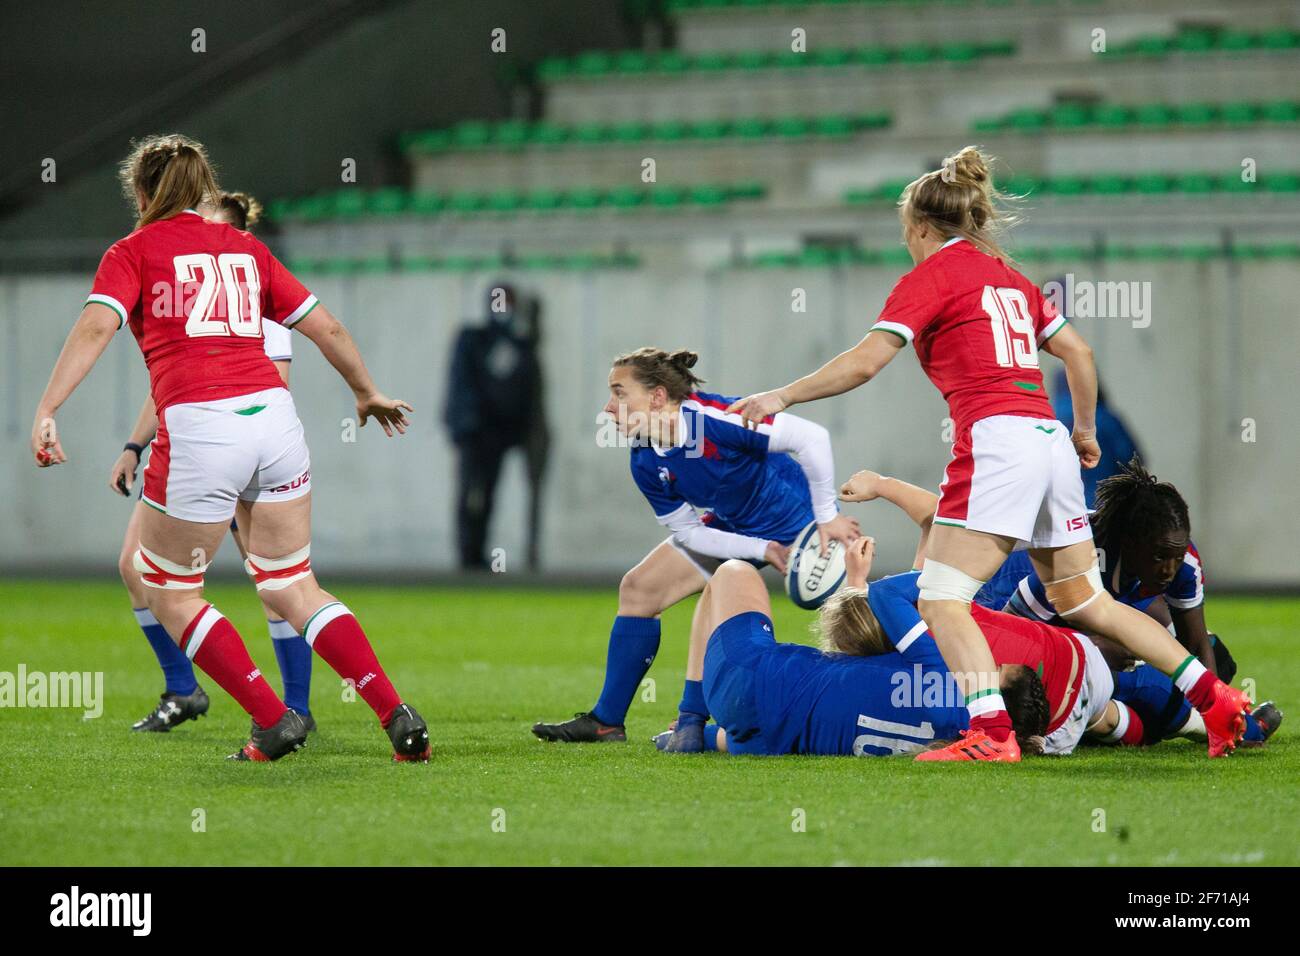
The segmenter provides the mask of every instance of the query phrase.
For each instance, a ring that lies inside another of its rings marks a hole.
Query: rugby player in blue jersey
[[[604,687],[593,708],[561,723],[533,725],[533,733],[543,740],[565,742],[626,741],[625,716],[660,644],[660,613],[700,591],[723,561],[737,559],[785,572],[788,548],[805,525],[817,521],[823,552],[832,540],[847,544],[860,536],[857,521],[839,513],[830,438],[826,428],[783,411],[746,429],[739,415],[725,412],[736,398],[700,391],[703,380],[694,374],[697,353],[644,347],[616,358],[609,376],[610,398],[603,409],[631,446],[630,463],[633,480],[671,535],[622,578],[617,612],[609,639]],[[699,680],[687,680],[681,709],[690,714],[704,707]],[[692,630],[702,627],[698,606]]]

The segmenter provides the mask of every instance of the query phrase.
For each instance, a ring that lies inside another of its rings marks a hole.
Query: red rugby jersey
[[[171,218],[151,223],[113,244],[102,258],[87,301],[107,305],[119,314],[119,325],[128,323],[142,350],[150,376],[152,393],[159,412],[175,403],[217,400],[284,385],[264,348],[262,323],[265,318],[291,328],[318,302],[256,237],[225,224],[210,221],[190,210]]]
[[[1036,670],[1043,684],[1049,704],[1050,715],[1048,734],[1058,729],[1070,714],[1082,686],[1085,670],[1084,648],[1079,637],[1066,629],[992,610],[972,603],[971,613],[986,638],[996,664],[1021,664]]]
[[[872,330],[887,331],[914,345],[923,370],[948,402],[950,414],[959,431],[984,418],[1004,414],[1050,419],[1055,418],[1044,389],[1037,348],[1063,326],[1066,321],[1033,283],[998,259],[983,252],[966,240],[952,240],[898,280]]]

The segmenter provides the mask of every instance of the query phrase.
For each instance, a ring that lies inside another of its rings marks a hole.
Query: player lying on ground
[[[916,582],[886,578],[866,586],[875,544],[866,537],[848,547],[846,583],[819,612],[818,627],[822,649],[775,642],[766,587],[750,567],[732,561],[719,570],[701,598],[714,629],[707,639],[702,672],[706,704],[719,727],[705,727],[706,714],[682,712],[673,731],[655,740],[667,752],[690,752],[717,748],[736,753],[874,755],[915,752],[959,736],[970,722],[963,698],[908,594]],[[1027,752],[1069,753],[1086,731],[1103,738],[1134,733],[1125,708],[1109,700],[1109,672],[1095,647],[1089,655],[1085,641],[1067,631],[1005,615],[979,621],[990,641],[1016,733]]]
[[[252,738],[231,758],[272,761],[303,746],[308,732],[303,718],[284,704],[258,670],[233,625],[203,598],[204,574],[236,513],[250,553],[244,566],[267,601],[375,711],[400,761],[429,758],[428,727],[397,694],[354,615],[316,582],[310,560],[310,457],[292,399],[263,347],[263,317],[306,334],[353,390],[360,423],[375,417],[387,435],[404,432],[410,406],[378,392],[348,332],[255,237],[199,215],[198,206],[215,201],[220,192],[202,146],[180,135],[152,136],[137,144],[122,167],[123,187],[140,214],[136,230],[109,248],[96,274],[91,294],[64,346],[35,414],[30,442],[39,467],[67,462],[54,417],[97,361],[117,329],[128,323],[144,354],[159,424],[143,479],[144,513],[134,562],[146,587],[148,608],[194,663],[241,704],[255,722]]]
[[[1172,570],[1173,557],[1157,561],[1166,543],[1178,535],[1160,523],[1159,515],[1179,522],[1186,545],[1187,509],[1170,506],[1177,491],[1167,483],[1158,485],[1132,462],[1123,472],[1099,484],[1099,513],[1104,506],[1100,526],[1108,532],[1101,540],[1118,541],[1116,553],[1126,554],[1129,565],[1150,576],[1133,581],[1118,575],[1107,576],[1106,583],[1114,599],[1148,612],[1152,598],[1143,594],[1143,582],[1161,576],[1171,579],[1170,589],[1178,588],[1174,601],[1195,595],[1195,605],[1187,609],[1187,617],[1204,629],[1203,592],[1199,561],[1182,563]],[[1090,635],[1115,673],[1115,698],[1136,708],[1145,720],[1148,742],[1166,737],[1181,736],[1205,740],[1204,721],[1167,677],[1147,664],[1136,669],[1142,673],[1124,671],[1133,661],[1129,658],[1116,660],[1114,643]],[[908,515],[923,532],[916,559],[922,561],[938,497],[922,488],[869,470],[859,471],[841,486],[840,499],[846,502],[888,501]],[[1024,613],[1013,595],[1028,580],[1036,595],[1042,588],[1024,551],[1016,551],[976,596],[974,604],[1062,627],[1069,627],[1060,616]],[[1277,728],[1283,715],[1272,702],[1264,702],[1248,715],[1242,743],[1253,746],[1262,744]],[[1150,507],[1155,515],[1145,512],[1143,502],[1150,490],[1163,506]],[[1123,514],[1125,532],[1110,533],[1116,514]],[[1128,497],[1136,486],[1137,501]]]
[[[654,738],[659,749],[671,752],[718,750],[750,754],[885,755],[918,751],[964,730],[969,722],[960,693],[916,609],[919,571],[892,576],[865,586],[874,544],[862,538],[849,548],[849,578],[820,612],[818,626],[823,650],[775,642],[766,587],[755,572],[735,561],[721,567],[700,599],[715,630],[707,637],[702,674],[707,706],[719,724],[705,726],[708,714],[682,712],[674,729]],[[1134,745],[1152,741],[1139,711],[1112,697],[1112,676],[1097,647],[1081,634],[977,607],[972,610],[990,641],[1017,735],[1029,753],[1069,754],[1085,736],[1099,743]],[[1143,703],[1155,703],[1157,687],[1146,687]],[[1177,691],[1159,674],[1167,694]]]
[[[146,505],[137,499],[126,529],[118,563],[119,573],[131,599],[134,614],[158,660],[166,686],[156,705],[131,728],[136,731],[166,732],[177,725],[207,713],[210,701],[195,677],[192,662],[156,620],[147,605],[147,593],[134,564],[134,555],[139,546],[139,528]],[[309,706],[312,651],[287,622],[280,619],[259,592],[283,683],[285,703],[303,717],[309,731],[316,728]],[[157,432],[158,420],[152,396],[145,399],[132,434],[110,472],[109,485],[115,492],[129,497],[145,447]],[[261,205],[244,193],[223,192],[214,209],[203,205],[198,210],[211,220],[225,223],[239,230],[247,230],[259,220]],[[288,389],[292,353],[291,332],[275,322],[263,324],[264,349]],[[231,520],[231,532],[243,560],[249,557],[236,522]]]
[[[785,571],[789,546],[808,523],[818,521],[823,553],[832,539],[847,543],[859,535],[856,521],[838,513],[830,437],[824,427],[790,414],[772,415],[751,429],[742,427],[738,416],[724,412],[734,399],[697,390],[704,381],[692,372],[699,355],[685,350],[670,353],[649,346],[616,358],[609,376],[610,397],[603,410],[631,445],[630,463],[633,480],[671,535],[622,578],[617,613],[610,635],[604,686],[594,708],[560,724],[536,723],[532,732],[547,741],[586,742],[626,741],[625,717],[639,685],[653,661],[660,643],[660,614],[687,597],[699,593],[722,561],[736,558]],[[698,681],[688,681],[683,694],[683,710],[702,706]]]
[[[993,655],[971,612],[971,601],[1018,544],[1023,542],[1059,613],[1073,625],[1111,639],[1171,676],[1204,715],[1211,758],[1230,751],[1243,734],[1246,695],[1222,683],[1151,618],[1115,601],[1102,584],[1089,525],[1079,466],[1095,467],[1100,453],[1095,438],[1096,371],[1091,350],[1032,282],[1010,267],[998,244],[998,230],[1010,221],[998,207],[991,173],[980,151],[969,146],[905,188],[899,205],[905,243],[917,266],[898,281],[876,323],[861,342],[811,374],[779,389],[750,396],[729,407],[751,423],[800,403],[842,394],[869,382],[906,345],[914,342],[923,368],[947,400],[957,433],[922,574],[921,612],[963,688],[972,715],[970,732],[946,752],[924,752],[916,759],[1018,759],[1018,747],[997,686]],[[1074,409],[1073,436],[1056,420],[1045,394],[1038,356],[1040,346],[1064,362]]]

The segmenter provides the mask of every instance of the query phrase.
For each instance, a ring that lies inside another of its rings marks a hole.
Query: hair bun
[[[989,181],[990,175],[988,164],[985,158],[978,148],[974,146],[968,146],[944,160],[944,168],[952,170],[953,182],[961,184],[982,184]]]
[[[695,352],[684,349],[679,349],[670,354],[668,358],[671,363],[686,369],[691,369],[696,365],[699,359],[699,354]]]

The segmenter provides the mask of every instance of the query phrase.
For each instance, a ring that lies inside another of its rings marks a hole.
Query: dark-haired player
[[[131,726],[134,731],[165,732],[182,723],[202,716],[210,708],[209,698],[196,679],[192,663],[149,610],[144,585],[132,562],[139,545],[139,529],[145,504],[137,500],[127,526],[119,559],[119,572],[132,600],[133,613],[157,658],[166,688],[150,712]],[[285,703],[302,717],[309,731],[316,728],[309,707],[312,652],[307,642],[262,599],[269,632],[281,674]],[[158,421],[152,396],[145,400],[129,440],[111,470],[108,484],[116,492],[127,496],[133,487],[143,451],[157,431]],[[222,192],[213,207],[203,206],[199,210],[213,222],[223,222],[243,232],[251,228],[260,218],[261,204],[246,193]],[[287,389],[292,355],[292,334],[276,322],[263,323],[264,351],[274,364]],[[235,522],[231,520],[232,535],[244,560],[248,556]]]
[[[532,732],[542,740],[568,742],[626,741],[624,722],[629,706],[660,645],[660,613],[701,591],[721,562],[736,558],[785,570],[788,546],[814,518],[819,524],[823,551],[832,539],[847,543],[859,535],[856,521],[838,513],[830,433],[819,424],[788,414],[770,416],[751,430],[725,408],[735,399],[701,391],[702,380],[692,370],[699,358],[695,352],[645,347],[615,358],[609,377],[609,398],[603,410],[630,447],[630,464],[633,480],[670,536],[625,575],[619,587],[618,614],[610,634],[604,686],[594,708],[559,724],[536,723]],[[682,709],[690,713],[703,707],[699,681],[687,680]],[[698,609],[692,632],[700,626]]]

